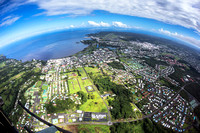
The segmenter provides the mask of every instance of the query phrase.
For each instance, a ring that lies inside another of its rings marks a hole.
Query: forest
[[[109,105],[113,107],[113,109],[111,111],[112,116],[114,119],[127,118],[131,118],[135,117],[130,103],[132,102],[132,92],[131,94],[130,90],[125,89],[124,86],[120,85],[118,85],[112,82],[109,77],[105,76],[100,76],[96,77],[91,73],[89,73],[90,77],[93,79],[94,83],[97,87],[101,94],[103,94],[104,91],[108,92],[113,91],[111,92],[117,95],[114,98],[114,100],[109,100]]]
[[[120,62],[114,61],[110,63],[107,64],[113,68],[123,70],[125,70],[125,68]]]
[[[147,118],[139,121],[127,123],[117,123],[111,126],[110,128],[110,132],[113,133],[174,133],[173,130],[166,128],[165,128],[161,125],[154,122]]]

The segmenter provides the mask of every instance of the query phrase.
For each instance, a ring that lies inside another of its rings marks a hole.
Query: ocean
[[[4,55],[8,58],[12,58],[24,61],[28,61],[34,59],[46,60],[51,59],[60,58],[72,55],[80,51],[81,51],[89,45],[82,44],[80,41],[86,39],[86,34],[92,33],[92,31],[86,30],[75,29],[73,30],[68,30],[50,33],[48,33],[32,37],[16,42],[5,47],[1,49],[0,48],[0,53]]]
[[[166,36],[151,32],[140,30],[126,29],[128,30],[117,28],[87,28],[79,28],[75,29],[71,29],[65,30],[49,33],[43,34],[25,39],[22,40],[11,44],[0,49],[0,54],[2,54],[9,58],[12,58],[24,61],[28,61],[34,59],[44,60],[60,58],[72,55],[80,51],[81,51],[89,45],[82,44],[80,41],[89,38],[84,38],[88,35],[87,34],[100,32],[101,31],[112,31],[127,32],[131,32],[135,33],[144,34],[155,36],[172,40],[177,41],[172,38],[170,38]]]

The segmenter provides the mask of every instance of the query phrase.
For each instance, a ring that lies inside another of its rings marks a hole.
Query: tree
[[[78,91],[77,93],[81,99],[81,103],[84,104],[86,101],[87,103],[87,98],[88,98],[87,94],[82,91]]]

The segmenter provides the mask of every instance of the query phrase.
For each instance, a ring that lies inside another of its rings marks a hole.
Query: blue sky
[[[200,47],[200,0],[193,0],[191,3],[190,0],[186,0],[182,1],[178,0],[166,0],[162,1],[158,0],[148,0],[148,2],[143,2],[140,0],[92,0],[89,1],[87,0],[0,0],[0,48],[18,40],[39,34],[52,31],[72,28],[87,27],[112,27],[129,29],[134,28],[132,29],[144,30],[154,32],[176,38],[189,43],[195,46]]]

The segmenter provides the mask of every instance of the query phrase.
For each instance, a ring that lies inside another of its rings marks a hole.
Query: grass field
[[[80,110],[83,110],[89,112],[107,112],[107,110],[106,106],[101,98],[96,91],[91,93],[94,95],[95,95],[95,99],[88,99],[87,102],[80,106]]]
[[[88,86],[92,85],[92,84],[89,79],[82,80],[82,77],[78,77],[78,80],[80,85],[83,91],[83,88],[84,90],[86,86]]]
[[[95,67],[96,68],[89,67],[85,67],[85,69],[87,72],[88,73],[92,72],[93,73],[100,73],[99,69]]]
[[[20,72],[20,73],[10,78],[10,80],[12,80],[20,78],[25,72]]]
[[[79,77],[77,72],[74,72],[64,73],[67,74],[68,78],[67,83],[68,81],[68,86],[71,94],[77,93],[79,91],[83,91],[83,92],[88,94],[88,93],[85,87],[93,85],[89,78],[88,79],[87,75],[83,69],[83,68],[79,67],[81,68],[77,68],[81,76],[80,75]],[[103,101],[99,95],[96,91],[92,92],[88,92],[91,93],[96,97],[93,99],[88,99],[84,104],[80,106],[79,110],[81,110],[89,112],[107,112],[107,110],[106,106]],[[91,72],[95,73],[100,74],[98,68],[86,67],[88,73]]]
[[[78,67],[80,68],[77,68],[80,73],[82,77],[87,77],[87,76],[82,67]]]
[[[79,125],[78,128],[78,132],[81,133],[86,133],[84,132],[91,133],[109,133],[110,132],[109,127],[110,126],[102,125]]]
[[[71,94],[75,93],[81,90],[79,86],[76,78],[74,78],[69,80],[68,79],[68,84],[70,91]]]
[[[40,87],[42,85],[42,81],[38,81],[36,85],[36,87]]]
[[[69,79],[68,82],[69,87],[70,91],[71,94],[75,93],[81,90],[82,91],[87,93],[86,89],[84,88],[87,86],[93,85],[92,84],[89,79],[88,79],[86,74],[84,70],[82,69],[84,68],[78,68],[79,72],[80,72],[81,76],[80,75],[79,77],[77,72],[73,72],[67,73]]]
[[[42,87],[43,90],[48,88],[48,85],[47,84],[43,84]]]
[[[40,68],[36,68],[35,67],[34,72],[39,72],[40,70]]]
[[[0,68],[5,66],[5,62],[1,62],[3,63],[0,63]]]
[[[86,124],[82,125],[68,125],[60,128],[62,128],[66,130],[70,131],[74,133],[107,133],[111,132],[109,130],[109,126],[103,125],[91,125]]]

